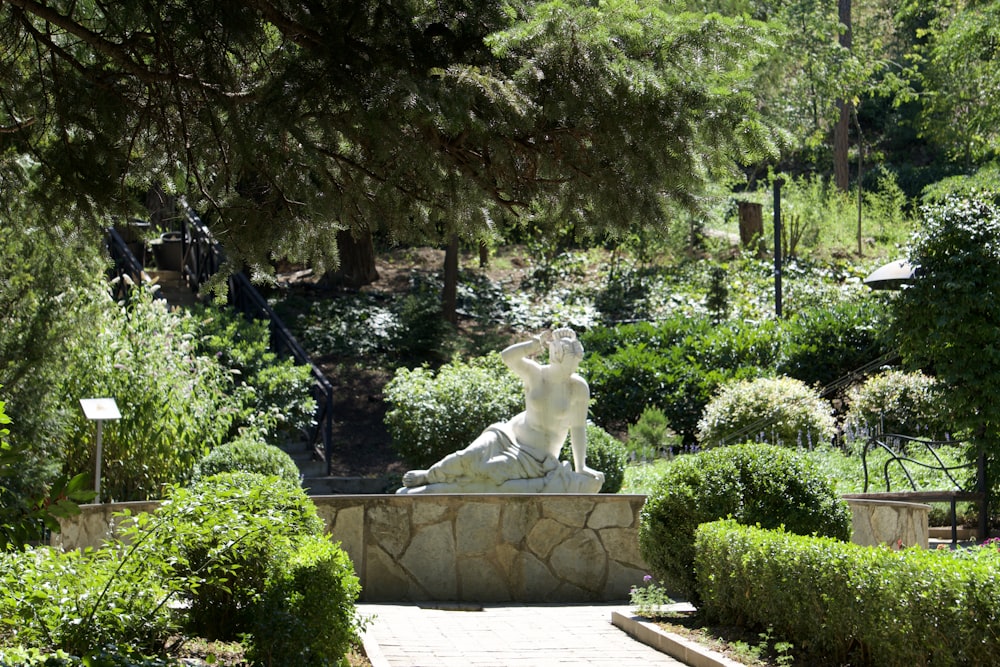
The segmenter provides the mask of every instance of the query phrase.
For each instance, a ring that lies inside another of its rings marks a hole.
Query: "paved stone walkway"
[[[527,667],[557,665],[573,665],[607,667],[637,667],[658,666],[683,667],[682,663],[632,638],[611,624],[612,611],[628,612],[623,605],[462,605],[419,606],[415,604],[388,604],[364,603],[357,606],[362,616],[375,616],[365,635],[365,649],[374,667]]]

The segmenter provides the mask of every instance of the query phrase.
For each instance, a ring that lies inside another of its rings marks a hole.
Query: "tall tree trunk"
[[[837,102],[840,115],[834,130],[834,166],[836,187],[845,192],[849,189],[849,127],[851,112],[851,104],[848,100],[842,99]],[[842,47],[850,50],[852,43],[851,0],[838,0],[839,22],[845,26],[845,30],[839,36],[839,42]]]
[[[449,235],[445,253],[444,270],[444,286],[442,292],[442,314],[445,320],[454,325],[458,325],[457,304],[457,288],[459,264],[459,240],[458,235],[453,233]]]
[[[762,257],[764,253],[764,238],[763,211],[761,203],[741,201],[738,205],[739,229],[742,248],[752,249],[758,257]]]
[[[357,236],[349,230],[340,230],[337,235],[337,240],[340,263],[338,269],[327,273],[326,280],[333,284],[356,288],[373,283],[380,278],[376,268],[373,240],[370,231],[365,231]]]

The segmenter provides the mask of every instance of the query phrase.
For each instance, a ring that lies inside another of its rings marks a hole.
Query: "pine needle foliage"
[[[621,231],[637,221],[652,225],[664,220],[664,201],[695,208],[707,176],[776,153],[771,131],[761,121],[747,77],[772,47],[765,25],[749,19],[681,12],[665,2],[555,0],[548,2],[436,0],[300,3],[247,0],[215,4],[188,0],[101,2],[55,0],[44,3],[0,3],[0,127],[0,169],[13,175],[15,162],[26,155],[43,204],[55,208],[73,202],[92,212],[114,204],[127,211],[154,182],[168,193],[184,194],[205,216],[232,256],[259,267],[271,255],[335,265],[337,231],[382,232],[390,238],[432,240],[451,234],[480,239],[501,223],[575,222],[581,231]]]

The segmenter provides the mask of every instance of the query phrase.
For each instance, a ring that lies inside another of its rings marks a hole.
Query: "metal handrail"
[[[906,464],[911,464],[915,466],[943,472],[957,491],[967,492],[951,473],[957,470],[969,469],[977,464],[973,462],[949,466],[942,461],[935,448],[944,445],[960,445],[960,441],[950,440],[932,440],[898,434],[884,434],[878,437],[872,437],[862,449],[861,455],[864,472],[864,492],[868,493],[870,480],[867,462],[867,455],[870,449],[875,448],[880,449],[890,454],[882,469],[886,492],[892,492],[889,471],[891,465],[897,464],[909,483],[913,491],[920,491]],[[934,459],[935,464],[915,459],[904,452],[903,443],[917,443]]]
[[[150,281],[141,264],[132,252],[127,243],[118,231],[111,226],[107,229],[106,244],[112,263],[109,274],[113,297],[117,302],[128,298],[129,284],[143,284]],[[160,296],[154,293],[155,298]]]
[[[863,494],[845,494],[846,498],[876,497],[923,502],[945,501],[950,503],[952,542],[953,547],[957,545],[957,517],[956,506],[958,500],[976,502],[979,512],[978,536],[980,540],[986,539],[988,524],[989,490],[987,480],[985,453],[980,451],[975,461],[951,466],[945,464],[935,450],[936,446],[961,444],[953,440],[932,440],[898,434],[881,434],[868,440],[862,448],[861,454],[864,477]],[[955,488],[949,490],[919,490],[907,466],[908,464],[919,467],[943,472]],[[886,491],[869,493],[870,480],[867,457],[869,449],[881,449],[889,454],[882,470]],[[897,463],[913,490],[909,492],[892,492],[888,468]],[[974,468],[976,469],[975,490],[967,489],[954,478],[952,471]],[[903,443],[911,444],[917,443],[930,455],[934,463],[917,459],[906,452]]]

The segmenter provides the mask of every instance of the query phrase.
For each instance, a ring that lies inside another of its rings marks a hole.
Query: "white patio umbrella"
[[[896,260],[880,267],[867,276],[863,282],[874,290],[900,289],[905,284],[912,282],[915,276],[915,270],[908,260]]]

